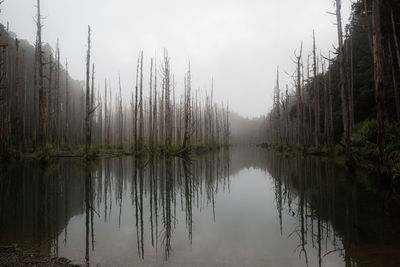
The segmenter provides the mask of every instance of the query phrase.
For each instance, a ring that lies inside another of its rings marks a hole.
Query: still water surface
[[[286,158],[270,151],[248,147],[235,147],[229,150],[213,153],[188,161],[180,159],[157,159],[140,162],[131,157],[101,159],[87,168],[78,159],[64,159],[54,166],[41,168],[30,162],[18,165],[2,166],[0,177],[0,244],[20,243],[39,246],[58,256],[67,257],[77,264],[111,266],[400,266],[400,197],[394,191],[382,188],[373,175],[366,172],[348,173],[340,167],[311,157],[296,157]]]

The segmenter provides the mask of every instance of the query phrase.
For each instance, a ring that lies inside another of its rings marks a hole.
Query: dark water
[[[361,171],[351,174],[332,164],[313,158],[285,158],[272,152],[255,148],[234,147],[230,150],[206,155],[188,162],[181,159],[158,159],[142,162],[126,157],[99,160],[87,168],[78,159],[66,159],[51,167],[41,168],[29,162],[19,165],[1,166],[0,183],[0,244],[18,243],[39,246],[56,255],[70,258],[74,263],[107,266],[325,266],[400,266],[400,197],[392,190],[382,188],[374,175]]]

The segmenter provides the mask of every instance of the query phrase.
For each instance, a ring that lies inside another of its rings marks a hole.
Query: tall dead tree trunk
[[[315,35],[313,30],[313,60],[314,66],[313,64],[314,82],[314,100],[315,126],[315,145],[318,149],[320,146],[319,138],[320,132],[320,112],[319,87],[319,83],[317,69],[318,64],[317,61],[316,49],[315,40]]]
[[[393,12],[392,8],[391,10],[391,14],[392,30],[392,34],[394,42],[398,68],[399,74],[400,72],[400,50],[397,37],[396,28]],[[392,58],[392,63],[389,65],[392,65],[392,73],[394,86],[395,94],[396,108],[397,118],[399,122],[400,120],[400,107],[399,94],[397,86],[396,74],[394,71],[394,61]],[[392,53],[390,50],[390,57],[393,58]],[[390,46],[389,44],[389,49],[391,49]]]
[[[321,54],[321,65],[323,81],[323,89],[324,89],[323,93],[324,113],[324,136],[326,137],[325,142],[327,144],[328,144],[329,130],[329,110],[328,97],[327,78],[325,72],[325,62]]]
[[[153,152],[154,145],[153,124],[153,113],[152,100],[152,96],[153,72],[153,58],[151,58],[150,71],[150,75],[149,94],[149,141],[150,151]]]
[[[123,149],[123,113],[122,96],[122,89],[120,75],[119,76],[119,106],[118,110],[119,127],[118,125],[119,140],[118,144],[120,149]]]
[[[134,150],[136,154],[138,151],[138,136],[137,125],[138,119],[137,121],[138,115],[138,96],[139,70],[140,59],[140,55],[139,55],[137,63],[136,76],[135,96],[134,111]]]
[[[304,131],[303,126],[304,128],[303,121],[304,123],[303,116],[303,107],[301,91],[301,69],[302,49],[302,42],[301,45],[299,55],[295,54],[297,66],[297,75],[296,96],[296,108],[297,126],[297,130],[298,134],[297,139],[297,143],[303,146],[304,146]]]
[[[349,159],[351,155],[350,141],[349,124],[349,115],[348,106],[347,93],[345,81],[346,80],[345,75],[344,57],[343,38],[342,30],[341,7],[341,0],[336,0],[336,16],[337,20],[338,40],[338,63],[340,80],[339,85],[341,89],[341,98],[342,118],[345,143],[346,154]]]
[[[158,126],[157,109],[157,97],[158,99],[157,90],[157,74],[158,76],[157,69],[157,65],[155,62],[154,70],[154,100],[153,119],[153,124],[154,138],[154,142],[157,146],[158,144]],[[157,62],[156,60],[154,61]]]
[[[381,164],[384,164],[385,158],[385,154],[384,149],[385,145],[384,128],[384,122],[385,118],[384,113],[384,93],[385,93],[383,81],[384,77],[383,62],[383,57],[382,40],[380,12],[381,4],[381,0],[373,0],[372,11],[372,18],[373,40],[373,47],[374,69],[374,74],[375,88],[377,111],[377,119],[378,123],[377,138],[377,142],[379,153],[379,159]]]
[[[85,147],[85,154],[87,158],[89,153],[89,148],[91,144],[91,132],[89,119],[90,113],[90,59],[91,39],[91,29],[89,25],[88,28],[88,47],[87,51],[86,68],[86,106],[85,127],[86,138]]]
[[[47,94],[47,105],[46,114],[47,112],[46,121],[46,139],[51,142],[53,142],[52,119],[53,112],[52,105],[53,105],[52,100],[52,93],[53,64],[53,57],[52,53],[50,53],[49,60],[48,65],[49,63],[49,76],[47,77],[48,81]]]
[[[143,50],[141,53],[140,72],[140,90],[139,109],[139,146],[140,152],[142,152],[144,143],[144,123],[143,104]]]
[[[399,98],[398,89],[397,74],[395,68],[395,64],[393,59],[393,55],[391,45],[389,40],[388,42],[389,58],[389,62],[388,62],[391,67],[392,77],[393,86],[395,99],[396,115],[397,120],[400,121],[400,102]]]
[[[54,129],[56,141],[56,144],[59,145],[60,141],[60,136],[59,138],[60,132],[60,125],[59,121],[60,113],[60,66],[60,55],[59,42],[57,39],[56,56],[56,61],[57,61],[56,66],[56,70],[55,91],[55,124]]]
[[[329,125],[328,144],[329,146],[333,146],[334,138],[333,116],[333,100],[332,102],[333,95],[332,88],[331,75],[331,71],[328,66],[328,93],[329,111]],[[329,51],[329,67],[331,63],[330,53]]]
[[[23,143],[25,146],[26,139],[27,141],[26,128],[26,118],[27,98],[27,94],[26,73],[26,69],[25,50],[22,50],[22,67],[23,83],[22,81],[23,87],[23,93],[24,99],[22,103],[21,111],[22,117],[22,131]]]
[[[277,69],[276,88],[276,116],[277,138],[277,142],[282,143],[281,132],[281,121],[280,102],[280,96],[279,77],[279,66]]]
[[[94,103],[94,79],[95,67],[93,63],[92,65],[92,71],[91,84],[90,101],[89,121],[90,133],[89,131],[90,137],[89,137],[90,139],[92,143],[93,137],[93,121]]]
[[[65,65],[66,71],[65,96],[65,123],[64,128],[65,126],[64,133],[64,144],[67,145],[69,144],[69,76],[68,67],[68,63],[67,59]]]
[[[37,0],[37,16],[36,20],[37,28],[37,48],[38,68],[39,78],[38,82],[39,96],[39,144],[44,145],[46,134],[46,105],[44,88],[44,84],[43,79],[44,81],[43,67],[44,63],[43,61],[42,40],[41,33],[42,29],[41,18],[40,4],[40,0]]]
[[[19,76],[19,41],[17,38],[15,42],[16,47],[15,62],[15,75],[14,80],[15,78],[15,85],[14,83],[15,89],[15,116],[16,120],[15,125],[15,143],[18,147],[19,146],[20,140],[20,122],[19,101],[19,95],[20,91]]]
[[[349,88],[349,127],[350,135],[353,131],[355,123],[354,114],[354,89],[353,60],[353,40],[352,33],[350,33],[349,38],[349,72],[349,84],[348,82]]]

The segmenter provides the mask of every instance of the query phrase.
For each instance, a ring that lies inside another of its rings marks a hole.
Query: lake
[[[65,158],[50,166],[42,167],[30,161],[2,166],[0,177],[0,244],[26,244],[43,248],[52,254],[70,259],[77,264],[100,266],[400,266],[400,196],[396,189],[383,187],[374,173],[364,170],[349,173],[342,167],[317,158],[297,156],[287,157],[271,151],[253,147],[238,146],[185,160],[178,158],[160,158],[136,160],[132,157],[102,158],[86,167],[81,159]]]

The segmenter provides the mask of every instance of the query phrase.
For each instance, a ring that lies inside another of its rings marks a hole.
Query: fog
[[[120,0],[109,1],[101,0],[42,0],[41,5],[44,18],[43,40],[54,47],[59,37],[62,61],[68,58],[70,73],[74,78],[84,80],[85,74],[85,58],[87,38],[87,24],[92,26],[92,57],[96,67],[96,77],[102,85],[105,77],[113,83],[113,89],[117,90],[117,79],[120,72],[124,91],[127,96],[135,82],[136,61],[140,50],[144,51],[146,61],[145,68],[149,68],[151,56],[161,58],[164,48],[168,49],[179,94],[183,89],[183,74],[187,68],[190,60],[194,88],[210,89],[212,77],[214,81],[214,94],[218,102],[229,101],[230,108],[244,116],[255,117],[265,113],[272,107],[272,98],[277,66],[282,70],[281,85],[288,84],[292,87],[292,81],[288,74],[293,73],[295,67],[290,58],[303,40],[305,54],[311,50],[313,28],[316,35],[317,49],[326,55],[337,43],[335,17],[325,12],[334,10],[333,1],[309,0],[305,1],[291,0],[213,0],[194,1],[190,0],[138,0],[134,1]],[[6,0],[3,4],[0,22],[4,24],[10,22],[10,30],[16,33],[19,38],[34,43],[36,32],[34,18],[36,0]],[[350,12],[350,1],[344,0],[342,10],[346,25]]]

